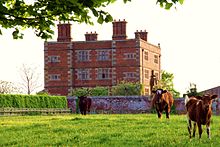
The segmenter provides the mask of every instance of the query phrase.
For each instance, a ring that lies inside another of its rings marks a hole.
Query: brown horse
[[[153,95],[152,103],[152,107],[156,107],[157,115],[158,113],[158,118],[161,118],[163,110],[165,110],[166,114],[166,118],[170,119],[169,118],[170,112],[171,111],[171,107],[173,104],[174,100],[172,94],[166,90],[160,89],[156,89],[158,90],[154,90],[151,92],[155,95]]]

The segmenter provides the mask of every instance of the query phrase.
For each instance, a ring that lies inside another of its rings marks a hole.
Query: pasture
[[[206,130],[203,126],[203,131],[202,138],[198,140],[198,131],[196,134],[196,138],[190,140],[187,129],[186,115],[171,115],[170,120],[166,119],[163,113],[162,119],[158,119],[156,114],[114,114],[108,115],[100,114],[88,115],[84,116],[77,114],[71,114],[73,115],[53,116],[0,116],[0,146],[90,146],[104,146],[102,147],[111,146],[173,146],[219,146],[220,142],[220,116],[212,116],[211,127],[211,141],[207,137]]]

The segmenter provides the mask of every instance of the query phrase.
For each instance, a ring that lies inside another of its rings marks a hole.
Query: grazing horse
[[[86,115],[87,111],[89,114],[90,110],[91,102],[91,98],[89,98],[86,96],[80,96],[79,99],[79,104],[78,102],[79,106],[80,112],[82,115]]]
[[[152,107],[156,107],[157,115],[158,113],[158,118],[161,118],[163,110],[165,110],[166,114],[166,118],[170,119],[169,118],[169,115],[171,110],[171,106],[172,106],[174,101],[173,98],[172,94],[166,90],[160,89],[156,89],[158,90],[154,90],[151,92],[155,95],[153,95],[152,103]]]
[[[209,140],[210,138],[210,124],[212,112],[211,105],[212,107],[212,100],[218,97],[216,96],[218,95],[205,95],[201,96],[191,97],[186,96],[185,101],[186,111],[187,109],[188,127],[189,136],[190,138],[192,137],[191,134],[192,126],[191,121],[195,122],[194,123],[193,133],[193,137],[195,137],[196,128],[196,124],[198,126],[199,134],[199,138],[201,138],[202,130],[202,125],[206,125],[207,133]]]

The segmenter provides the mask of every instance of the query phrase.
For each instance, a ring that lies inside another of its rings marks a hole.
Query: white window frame
[[[60,56],[57,56],[53,55],[48,57],[49,58],[49,62],[54,63],[56,63],[60,62]]]
[[[49,77],[50,81],[57,81],[62,80],[60,78],[60,74],[50,74]]]
[[[78,71],[78,75],[77,75],[79,80],[89,80],[89,70],[87,69],[79,69]]]
[[[98,71],[97,78],[97,79],[102,80],[110,79],[110,68],[98,68],[98,69],[97,73]]]
[[[125,53],[125,58],[128,59],[135,59],[135,53]]]
[[[135,72],[126,72],[126,78],[135,78],[136,75]]]
[[[144,77],[145,79],[149,79],[150,75],[150,73],[149,69],[144,69]]]
[[[105,51],[101,50],[102,51],[98,51],[98,55],[97,60],[100,61],[105,61],[109,60],[109,51]]]
[[[77,52],[78,61],[82,61],[81,62],[85,61],[89,61],[89,51],[83,50]]]
[[[154,57],[154,63],[157,64],[159,63],[159,56],[155,54]]]
[[[144,51],[144,58],[147,62],[149,59],[149,52],[148,51]]]

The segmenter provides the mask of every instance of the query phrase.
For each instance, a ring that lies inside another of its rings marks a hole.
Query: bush
[[[75,97],[84,96],[108,96],[108,89],[107,87],[103,87],[97,86],[98,87],[90,88],[76,88],[72,91],[71,96],[77,96]]]
[[[139,83],[125,82],[123,82],[117,85],[112,87],[112,95],[130,95],[128,96],[135,95],[142,95],[143,93],[143,85]]]
[[[38,95],[12,95],[0,94],[0,107],[5,108],[3,107],[21,108],[67,108],[67,101],[66,97],[62,96],[56,96]]]

